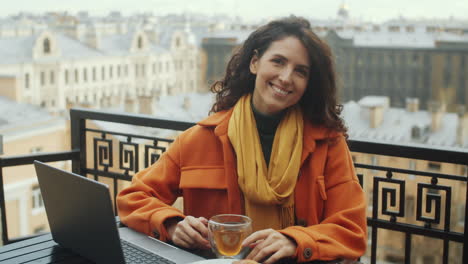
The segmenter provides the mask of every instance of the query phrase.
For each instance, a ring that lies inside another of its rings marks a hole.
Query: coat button
[[[297,224],[298,226],[307,227],[307,221],[304,219],[298,219]]]
[[[157,231],[153,231],[153,236],[157,239],[161,238],[160,237],[160,233]]]
[[[309,259],[312,255],[312,250],[309,248],[305,248],[303,252],[303,254],[304,258]]]

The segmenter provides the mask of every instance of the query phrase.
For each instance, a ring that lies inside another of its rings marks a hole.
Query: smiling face
[[[256,75],[255,86],[253,94],[253,103],[255,108],[260,112],[267,115],[276,114],[289,107],[298,103],[305,91],[309,80],[310,65],[308,53],[306,49],[299,39],[290,36],[273,42],[260,58],[255,54],[251,60],[250,67],[251,73]]]

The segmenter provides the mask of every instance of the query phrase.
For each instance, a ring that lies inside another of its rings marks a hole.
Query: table
[[[9,264],[32,263],[36,264],[43,263],[71,264],[78,263],[87,263],[91,264],[93,263],[79,256],[71,251],[60,246],[55,242],[54,242],[50,233],[36,237],[0,247],[0,264]]]
[[[32,264],[46,264],[50,263],[59,264],[93,264],[93,263],[67,249],[63,248],[53,241],[51,234],[47,233],[36,237],[0,247],[0,264],[21,264],[25,263]],[[330,264],[339,262],[330,262],[314,261],[313,264],[322,264],[326,263]]]

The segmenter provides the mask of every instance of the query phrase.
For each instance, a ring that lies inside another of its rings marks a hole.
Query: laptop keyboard
[[[145,250],[129,243],[127,241],[121,240],[122,247],[126,263],[131,264],[136,263],[140,263],[147,264],[145,263],[158,264],[175,264],[175,262],[173,262],[167,259]]]

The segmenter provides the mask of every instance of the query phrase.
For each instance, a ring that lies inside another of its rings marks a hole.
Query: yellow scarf
[[[240,99],[234,107],[232,116],[229,121],[228,136],[237,156],[238,183],[244,195],[246,215],[252,218],[254,231],[268,228],[279,229],[294,225],[294,191],[300,167],[303,141],[303,119],[301,110],[296,106],[290,108],[281,121],[274,138],[269,166],[267,167],[263,154],[254,116],[251,107],[251,93]]]

